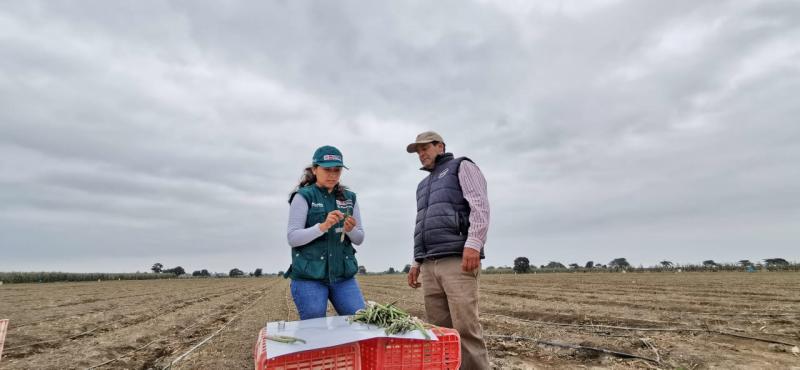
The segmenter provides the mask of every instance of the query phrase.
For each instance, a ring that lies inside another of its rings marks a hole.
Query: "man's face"
[[[443,153],[444,148],[444,144],[440,143],[433,144],[431,143],[417,145],[417,152],[420,162],[424,168],[430,169],[434,168],[436,156]]]

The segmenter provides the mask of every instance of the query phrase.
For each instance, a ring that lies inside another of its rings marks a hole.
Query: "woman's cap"
[[[342,153],[336,148],[332,146],[327,145],[319,148],[314,152],[313,159],[313,164],[323,167],[341,167],[348,168],[344,166]]]
[[[412,143],[407,146],[407,153],[415,153],[417,149],[417,146],[421,144],[425,144],[433,142],[444,142],[442,138],[438,133],[432,131],[428,131],[419,134],[416,138],[415,142]]]

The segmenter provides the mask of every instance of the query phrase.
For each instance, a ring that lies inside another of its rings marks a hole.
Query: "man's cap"
[[[427,131],[417,135],[415,142],[408,145],[407,150],[408,153],[416,153],[417,147],[420,144],[425,144],[430,143],[435,141],[444,143],[442,138],[438,133],[431,131]]]
[[[344,166],[342,153],[336,148],[332,146],[327,145],[319,148],[315,151],[312,159],[314,164],[323,167],[341,167],[348,168]]]

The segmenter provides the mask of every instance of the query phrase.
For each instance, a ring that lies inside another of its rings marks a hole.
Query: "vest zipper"
[[[332,234],[330,229],[326,232],[327,234],[327,238],[326,249],[324,257],[325,257],[327,262],[326,264],[328,273],[329,283],[331,285],[333,285],[333,279],[331,259],[330,260],[331,254],[331,244],[332,240],[331,235],[335,235],[336,224],[331,227],[334,231]],[[330,207],[331,206],[330,197],[329,199],[330,193],[326,193],[328,194],[323,194],[326,200],[327,205]],[[330,210],[326,212],[331,212]]]
[[[422,235],[422,242],[427,254],[427,244],[425,238],[425,227],[427,219],[427,213],[430,202],[430,196],[432,184],[432,179],[436,169],[439,166],[436,166],[429,176],[428,180],[427,189],[426,199],[426,203],[423,216]]]

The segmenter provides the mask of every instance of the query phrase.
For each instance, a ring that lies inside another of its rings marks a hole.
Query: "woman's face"
[[[339,181],[342,171],[342,167],[326,167],[314,166],[312,170],[317,179],[317,183],[322,187],[329,189],[333,189],[334,186],[339,183]]]

